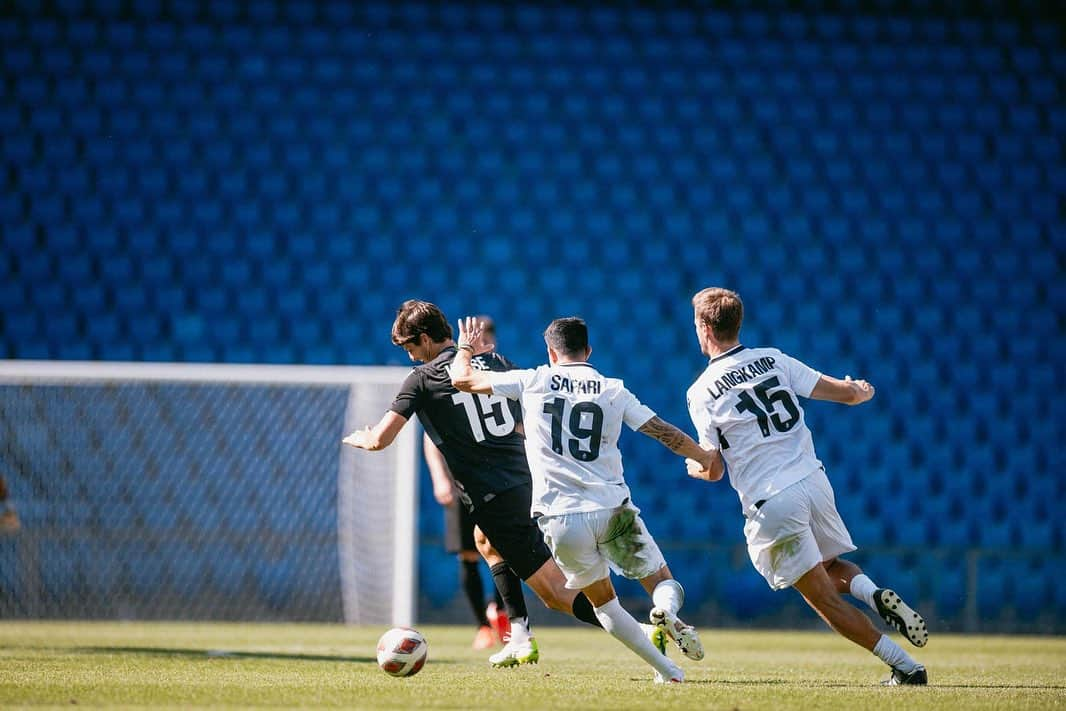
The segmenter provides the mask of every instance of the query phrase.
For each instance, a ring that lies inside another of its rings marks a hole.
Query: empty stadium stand
[[[1052,583],[1066,561],[1062,440],[1066,234],[1066,37],[1049,4],[1036,2],[764,2],[647,4],[230,0],[12,1],[0,13],[0,358],[355,364],[405,364],[388,335],[394,308],[407,297],[435,300],[450,315],[492,313],[504,352],[525,366],[544,359],[541,330],[555,316],[580,314],[591,324],[595,364],[620,377],[666,419],[688,425],[683,392],[704,365],[692,333],[689,298],[712,283],[737,289],[747,304],[745,343],[777,346],[826,373],[866,377],[879,388],[874,402],[856,410],[810,403],[808,422],[858,546],[871,548],[870,572],[936,612],[929,626],[1066,630],[1066,586]],[[726,486],[690,481],[666,450],[633,434],[625,442],[626,470],[638,503],[686,585],[696,621],[743,622],[771,612],[782,603],[729,552],[741,542],[739,508]],[[206,485],[173,492],[164,462],[148,469],[134,495],[72,477],[50,480],[18,467],[9,442],[47,442],[59,426],[25,427],[0,420],[0,465],[18,494],[25,528],[142,518],[151,525],[256,530],[265,515],[282,535],[307,527],[326,537],[334,523],[328,491],[292,491],[292,512],[238,506]],[[282,609],[310,580],[297,551],[266,553],[237,549],[208,563],[192,554],[169,566],[177,584],[261,589],[263,604]],[[98,583],[93,569],[113,565],[138,590],[167,578],[146,547],[128,541],[119,557],[66,540],[39,575],[48,596],[73,595]],[[423,495],[425,614],[447,604],[455,564],[435,551],[437,507]],[[93,435],[67,426],[51,466],[68,468]]]

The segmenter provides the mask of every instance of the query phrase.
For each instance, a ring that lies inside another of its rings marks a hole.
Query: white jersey
[[[619,379],[606,377],[589,364],[581,362],[540,366],[534,370],[527,369],[488,373],[494,394],[520,400],[524,409],[525,447],[533,482],[532,514],[550,515],[611,509],[621,506],[631,495],[623,477],[622,460],[618,445],[622,422],[636,431],[656,415],[639,401]]]
[[[805,478],[822,466],[815,453],[811,434],[805,423],[804,414],[796,396],[809,397],[822,374],[774,348],[749,349],[739,345],[725,353],[711,359],[706,369],[687,391],[688,408],[702,445],[718,446],[727,465],[730,483],[737,492],[746,513],[759,501],[768,499],[790,485]]]

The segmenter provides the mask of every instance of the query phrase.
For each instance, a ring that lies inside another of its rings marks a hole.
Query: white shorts
[[[789,486],[769,499],[747,520],[744,529],[749,555],[754,566],[774,590],[791,586],[801,577],[816,566],[839,555],[856,550],[849,533],[836,509],[833,491],[824,471],[819,469],[807,477]]]
[[[609,569],[630,579],[641,579],[656,572],[666,565],[663,555],[639,515],[639,509],[628,503],[616,509],[545,516],[539,518],[538,523],[559,567],[566,577],[566,587],[579,590],[609,576]]]

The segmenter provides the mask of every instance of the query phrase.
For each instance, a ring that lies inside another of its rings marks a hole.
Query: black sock
[[[574,617],[583,622],[602,628],[602,624],[595,614],[593,605],[583,592],[579,592],[572,604],[572,609]]]
[[[481,626],[489,626],[484,607],[483,594],[483,586],[478,561],[461,560],[460,573],[460,581],[475,617]]]
[[[496,586],[502,600],[504,608],[511,619],[528,618],[528,614],[523,594],[521,580],[506,563],[498,563],[490,568]]]

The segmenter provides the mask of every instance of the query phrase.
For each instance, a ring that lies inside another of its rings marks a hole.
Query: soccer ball
[[[398,627],[389,630],[382,635],[377,644],[377,660],[381,669],[389,675],[400,677],[412,676],[421,670],[426,660],[428,651],[428,644],[423,635],[414,629]]]

